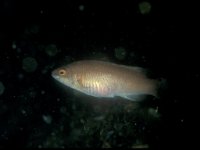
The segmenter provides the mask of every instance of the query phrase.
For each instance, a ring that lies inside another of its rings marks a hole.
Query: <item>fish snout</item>
[[[51,76],[55,79],[59,79],[59,74],[58,76],[57,70],[53,70],[55,71],[52,71]]]

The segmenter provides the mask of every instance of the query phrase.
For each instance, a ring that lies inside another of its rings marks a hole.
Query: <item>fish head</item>
[[[52,74],[51,74],[54,79],[65,85],[74,89],[80,90],[82,88],[80,84],[80,80],[81,81],[79,77],[78,79],[77,73],[76,73],[71,70],[74,70],[69,68],[71,67],[66,66],[68,67],[64,66],[66,67],[61,67],[56,69],[52,71]]]
[[[62,67],[58,68],[52,71],[52,74],[51,74],[54,79],[68,86],[72,84],[71,82],[72,82],[71,78],[71,74],[69,69],[66,67]]]

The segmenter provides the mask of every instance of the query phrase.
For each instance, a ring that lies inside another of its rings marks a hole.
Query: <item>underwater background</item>
[[[195,117],[195,103],[197,99],[193,97],[198,91],[199,80],[198,65],[199,56],[194,45],[189,42],[193,32],[193,23],[190,17],[191,12],[188,7],[182,7],[182,3],[166,1],[141,0],[104,2],[100,1],[72,1],[68,0],[56,1],[41,1],[31,0],[27,1],[7,0],[1,0],[0,5],[0,126],[0,148],[14,147],[33,148],[66,148],[71,147],[80,148],[84,147],[107,148],[119,147],[132,148],[153,148],[194,146],[188,142],[194,139],[192,127],[188,129],[187,122],[194,127],[198,118]],[[138,66],[150,69],[152,78],[163,78],[166,82],[162,88],[158,99],[149,99],[142,103],[133,102],[122,99],[107,100],[94,98],[84,95],[69,88],[64,88],[51,77],[51,72],[59,66],[83,59],[91,59],[107,61],[130,66]],[[190,118],[196,118],[192,122]]]

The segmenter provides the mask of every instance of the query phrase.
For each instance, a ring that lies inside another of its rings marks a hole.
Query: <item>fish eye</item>
[[[60,69],[62,70],[59,70],[59,74],[63,76],[64,74],[65,76],[66,72],[64,69]]]

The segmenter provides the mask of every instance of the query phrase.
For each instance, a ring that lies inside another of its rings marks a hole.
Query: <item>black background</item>
[[[195,4],[181,2],[167,1],[149,1],[152,6],[151,12],[144,15],[140,13],[138,6],[141,0],[125,1],[115,1],[111,2],[95,1],[39,1],[31,0],[27,1],[1,0],[0,5],[0,81],[5,85],[5,91],[0,97],[0,147],[9,147],[13,146],[22,147],[26,147],[31,140],[30,135],[36,132],[40,135],[33,135],[40,141],[44,140],[46,133],[57,125],[51,125],[48,130],[44,124],[41,124],[42,120],[41,116],[47,113],[53,117],[55,124],[63,117],[59,113],[59,109],[62,105],[66,105],[66,102],[56,100],[60,93],[51,78],[50,74],[53,69],[62,64],[66,64],[75,60],[96,58],[93,52],[102,53],[111,61],[127,65],[138,65],[152,69],[160,77],[166,78],[169,83],[169,88],[166,95],[160,103],[160,110],[163,117],[160,127],[159,143],[154,144],[161,147],[183,146],[187,145],[194,146],[188,141],[193,141],[195,131],[192,127],[196,125],[196,112],[195,103],[198,99],[194,97],[198,92],[199,73],[198,62],[199,57],[198,50],[194,45],[197,38],[195,38],[196,31],[194,29],[197,24],[195,22],[195,13],[192,8]],[[22,59],[28,56],[35,58],[39,65],[34,73],[26,73],[22,68]],[[125,48],[128,55],[132,52],[137,54],[139,58],[133,58],[129,56],[122,60],[116,59],[114,50],[117,46]],[[60,51],[54,56],[50,57],[38,47],[42,45],[46,45],[55,44]],[[19,53],[11,47],[14,41],[21,50]],[[26,110],[26,117],[21,114],[22,110]],[[84,5],[84,10],[80,12],[79,7]],[[141,61],[141,56],[145,56],[146,61]],[[20,74],[24,75],[22,79],[18,78]],[[45,91],[45,95],[40,94],[42,90]]]

